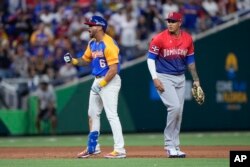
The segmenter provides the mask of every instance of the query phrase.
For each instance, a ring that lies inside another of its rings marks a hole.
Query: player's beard
[[[91,30],[89,30],[90,39],[91,38],[95,38],[96,34],[97,34],[97,30],[93,29]]]
[[[93,31],[89,31],[89,36],[90,38],[94,38],[95,33]]]

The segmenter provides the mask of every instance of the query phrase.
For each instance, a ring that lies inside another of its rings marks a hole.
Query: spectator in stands
[[[18,9],[26,7],[25,6],[25,1],[21,0],[8,0],[8,9],[9,13],[13,14],[14,13],[18,10]]]
[[[64,83],[73,82],[71,81],[76,81],[77,79],[77,71],[76,69],[72,64],[68,63],[64,65],[60,68],[59,73],[59,77],[63,82]]]
[[[36,121],[36,126],[39,134],[40,133],[42,132],[41,125],[41,121],[45,120],[45,121],[49,120],[51,124],[51,134],[55,134],[56,132],[57,119],[56,116],[56,97],[53,89],[49,83],[49,79],[45,75],[41,78],[40,82],[39,87],[36,93],[35,94],[38,98],[38,111]]]
[[[78,6],[79,5],[82,9],[83,7],[83,9],[88,7],[92,4],[92,0],[76,0]]]
[[[200,16],[198,20],[197,21],[197,32],[203,32],[214,26],[214,24],[211,18],[208,14],[207,12],[203,12]]]
[[[53,68],[54,67],[48,67],[47,70],[46,74],[48,75],[50,83],[54,86],[56,86],[62,84],[62,82],[58,79],[58,75]]]
[[[179,7],[175,2],[174,4],[173,0],[165,0],[162,6],[162,11],[163,17],[165,17],[169,14],[167,13],[174,12],[178,12],[179,11]]]
[[[147,30],[147,25],[146,18],[142,15],[140,16],[139,16],[137,25],[136,29],[137,39],[139,40],[138,44],[138,48],[141,50],[145,50],[145,52],[148,48],[147,49],[149,36],[150,33],[148,29]]]
[[[18,77],[27,78],[28,76],[28,67],[29,63],[28,56],[29,56],[27,52],[26,50],[25,52],[25,48],[21,45],[18,45],[16,51],[12,56],[12,69],[14,73],[14,76]]]
[[[46,73],[48,66],[48,65],[45,60],[46,59],[45,54],[45,49],[43,47],[39,47],[37,50],[37,52],[35,56],[32,56],[31,61],[32,59],[32,64],[30,65],[34,66],[35,69],[38,75],[42,75],[46,74]]]
[[[54,15],[51,11],[50,6],[45,6],[41,12],[40,16],[40,20],[46,25],[51,25],[54,19],[55,19],[54,16]]]
[[[49,46],[52,42],[53,40],[52,31],[47,28],[46,28],[44,23],[40,23],[37,28],[38,29],[34,31],[31,36],[30,40],[32,49],[33,49],[33,52],[37,52],[37,49],[42,48],[44,49],[46,55],[50,54],[49,53]]]
[[[61,23],[62,19],[64,14],[65,8],[64,6],[58,6],[58,8],[55,12],[54,14],[53,12],[54,16],[54,21],[57,23]]]
[[[129,60],[132,60],[135,56],[136,58],[136,52],[137,38],[136,31],[137,21],[136,19],[132,17],[131,13],[127,13],[126,15],[126,19],[122,22],[120,23],[121,27],[121,36],[120,40],[121,50],[122,62]]]
[[[116,34],[114,39],[118,41],[120,36],[121,30],[121,23],[125,21],[126,17],[125,16],[125,12],[126,12],[124,7],[123,6],[119,6],[110,17],[108,21],[108,23],[109,25],[114,27],[115,33]]]
[[[68,36],[69,36],[72,43],[74,44],[78,42],[78,39],[81,33],[84,29],[83,19],[84,17],[80,15],[82,14],[76,14],[78,15],[74,15],[73,19],[69,27],[68,32]]]
[[[217,2],[216,4],[215,0],[204,0],[202,3],[202,7],[204,8],[211,18],[214,24],[215,25],[218,21],[219,8]]]
[[[103,17],[103,14],[98,11],[97,12],[96,6],[92,4],[90,7],[89,11],[85,14],[85,17],[89,19],[90,18],[95,15]]]
[[[30,35],[32,31],[32,24],[31,19],[32,17],[30,13],[26,10],[18,10],[16,14],[17,15],[15,25],[15,34],[14,32],[15,37],[17,37],[21,34],[26,35]]]
[[[228,0],[218,0],[217,2],[219,10],[219,16],[221,17],[227,15],[227,11],[226,6]]]
[[[28,83],[29,92],[35,92],[37,90],[39,83],[39,76],[37,74],[36,70],[34,66],[29,66],[28,71],[28,78],[27,85]]]
[[[226,3],[227,14],[229,14],[233,13],[237,11],[237,5],[236,0],[228,0],[227,5]]]
[[[65,53],[65,49],[58,47],[60,48],[55,48],[53,55],[50,56],[55,58],[53,58],[53,65],[49,67],[53,67],[56,73],[58,72],[62,65],[63,66],[65,63],[62,58],[62,55],[66,54]]]
[[[4,26],[1,22],[0,24],[0,40],[1,38],[0,43],[1,47],[2,46],[6,44],[7,43],[9,43],[8,35],[5,30],[4,27]]]
[[[2,43],[0,46],[0,77],[3,78],[7,78],[12,77],[12,71],[10,70],[11,62],[11,58],[9,52],[9,48],[7,41],[5,41],[5,43]]]
[[[107,28],[106,33],[114,39],[117,38],[116,29],[115,31],[115,26],[111,24],[109,24]],[[110,20],[111,14],[112,16],[112,11],[108,10],[104,13],[104,19],[106,20]]]
[[[48,2],[49,1],[45,1],[39,0],[41,1],[35,2],[34,10],[33,8],[33,13],[36,19],[37,22],[39,20],[44,8],[49,5]]]
[[[67,50],[71,50],[71,44],[69,39],[67,35],[67,32],[62,31],[64,30],[59,30],[59,32],[57,32],[57,37],[54,42],[54,47],[57,48],[59,47],[64,49]]]
[[[25,48],[25,53],[29,52],[31,56],[31,60],[30,65],[36,61],[36,55],[40,52],[40,48],[43,48],[44,56],[39,61],[41,68],[33,70],[37,73],[50,73],[51,77],[58,77],[57,73],[64,63],[61,58],[67,48],[77,55],[81,55],[89,39],[89,34],[86,30],[83,24],[85,17],[89,17],[94,14],[97,15],[103,15],[110,25],[107,29],[107,33],[113,37],[125,47],[137,46],[133,52],[143,55],[145,47],[151,39],[152,35],[167,26],[162,21],[161,12],[164,15],[170,11],[181,11],[184,15],[183,27],[194,34],[202,32],[215,25],[222,23],[222,21],[214,19],[219,16],[219,18],[233,12],[250,8],[249,0],[190,0],[150,0],[144,1],[140,0],[130,1],[123,0],[117,1],[108,1],[100,0],[96,1],[90,0],[48,0],[44,1],[40,0],[10,0],[12,1],[2,0],[0,7],[0,46],[9,49],[0,52],[0,75],[4,77],[13,77],[9,65],[14,63],[15,59],[11,59],[11,53],[15,52],[17,46],[21,45]],[[132,21],[136,17],[137,26],[131,29],[131,22],[129,28],[125,30],[128,25],[127,15],[131,15]],[[82,77],[90,73],[90,69],[85,67],[78,69],[78,76]],[[125,54],[125,59],[133,59],[137,57],[134,53],[125,53],[132,50],[121,49]],[[129,37],[123,34],[131,34],[132,30],[136,35],[132,37],[129,45],[125,44]],[[41,67],[50,67],[50,70]],[[211,19],[214,21],[211,26]],[[203,7],[208,12],[204,12]],[[19,70],[15,68],[15,73]],[[22,73],[19,77],[23,77]]]
[[[2,85],[2,79],[0,76],[0,108],[5,107],[3,108],[9,109],[9,107],[5,101],[4,97],[5,97],[4,87]]]
[[[159,27],[160,21],[162,17],[160,14],[155,2],[156,1],[150,1],[149,6],[145,9],[141,9],[141,15],[142,15],[146,18],[147,22],[147,27],[150,31],[150,33],[155,33],[159,31],[160,30]]]
[[[81,48],[86,48],[88,43],[89,42],[85,42],[81,41],[81,40],[78,36],[78,39],[74,46],[75,54],[76,58],[78,58],[82,57],[83,53],[84,55],[84,50]],[[91,73],[92,69],[91,65],[87,65],[89,66],[76,66],[78,72],[78,76],[81,77],[85,76]]]
[[[183,6],[181,10],[184,16],[183,23],[183,28],[188,29],[186,30],[193,34],[197,33],[197,22],[200,10],[201,10],[201,7],[197,5],[196,1],[194,0],[190,0],[186,2]]]
[[[237,9],[239,10],[243,10],[250,9],[250,0],[238,0],[237,3]]]

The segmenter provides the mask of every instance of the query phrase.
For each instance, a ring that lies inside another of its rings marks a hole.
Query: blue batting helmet
[[[83,24],[85,24],[91,26],[102,26],[103,30],[106,31],[108,25],[106,20],[100,16],[92,16],[88,21]]]

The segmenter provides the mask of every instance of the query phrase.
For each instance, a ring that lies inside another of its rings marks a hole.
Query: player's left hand
[[[100,84],[96,82],[96,83],[92,85],[91,90],[96,93],[99,93],[100,92],[102,87],[99,85]]]
[[[200,84],[199,80],[195,80],[197,81],[193,81],[193,87],[199,87],[200,85]]]
[[[196,102],[201,105],[203,104],[205,100],[205,96],[204,92],[201,87],[199,81],[194,81],[192,89],[192,94]]]

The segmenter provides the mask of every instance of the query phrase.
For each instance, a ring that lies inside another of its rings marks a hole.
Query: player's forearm
[[[190,64],[188,66],[188,70],[189,70],[192,77],[194,81],[199,81],[199,79],[196,69],[195,63]]]
[[[91,89],[98,92],[102,89],[101,88],[106,86],[114,77],[117,73],[118,71],[118,64],[113,64],[109,66],[109,69],[104,78],[99,81],[98,85],[91,86],[93,87]]]
[[[115,75],[117,74],[118,70],[118,64],[112,64],[114,65],[110,65],[109,68],[108,72],[107,73],[104,78],[104,79],[107,83],[112,80]]]
[[[73,65],[82,66],[86,66],[90,63],[81,58],[74,58],[72,59],[72,63]]]
[[[155,60],[148,58],[147,60],[148,68],[152,77],[153,81],[155,79],[157,79],[157,75],[156,70]]]

